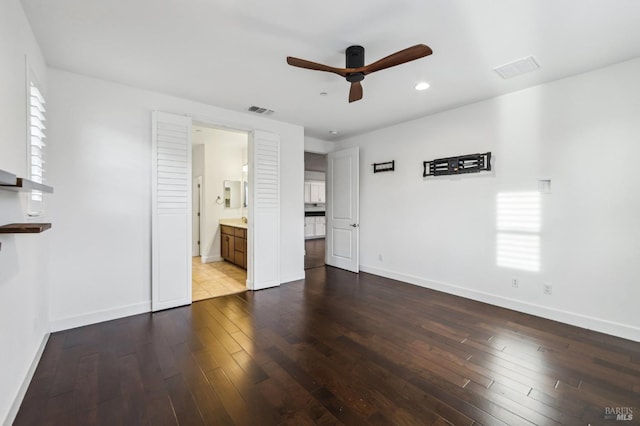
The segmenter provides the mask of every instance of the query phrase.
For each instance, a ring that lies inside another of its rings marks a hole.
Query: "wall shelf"
[[[51,228],[51,223],[16,223],[0,226],[0,234],[6,234],[29,233],[41,233]]]
[[[16,192],[36,190],[45,193],[53,193],[53,187],[42,184],[26,179],[20,178],[13,174],[0,169],[0,190],[4,190]],[[30,234],[41,233],[51,228],[51,223],[14,223],[0,226],[0,234]]]
[[[11,173],[7,172],[3,170],[0,170],[0,185],[15,185],[17,182],[17,176]]]
[[[53,193],[53,187],[42,184],[26,179],[17,177],[13,184],[0,184],[0,189],[18,192],[21,191],[27,191],[36,190],[40,191],[44,193]]]

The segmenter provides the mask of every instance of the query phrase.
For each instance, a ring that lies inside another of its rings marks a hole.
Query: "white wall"
[[[309,152],[321,154],[325,154],[334,150],[336,146],[336,143],[322,140],[306,136],[305,135],[304,142],[304,151]]]
[[[247,133],[234,132],[217,129],[203,128],[194,136],[204,145],[204,162],[203,197],[204,205],[202,222],[203,226],[201,250],[202,262],[222,261],[221,252],[219,220],[229,218],[242,218],[244,208],[225,208],[224,203],[217,202],[218,197],[224,201],[223,184],[225,180],[233,180],[242,182],[243,176],[242,167],[246,162],[246,156],[248,140]]]
[[[0,235],[0,349],[0,424],[11,424],[26,388],[20,388],[24,384],[28,385],[32,364],[37,361],[48,332],[48,290],[47,261],[49,253],[49,240],[56,227],[44,233],[36,235]],[[27,55],[30,67],[34,70],[46,92],[46,69],[43,58],[18,0],[0,1],[0,98],[0,169],[25,177],[27,170],[27,123],[25,55]],[[0,190],[0,225],[26,221],[26,194]]]
[[[304,180],[326,181],[326,173],[313,171],[305,170],[304,175]]]
[[[637,280],[640,275],[640,181],[634,159],[640,158],[640,58],[628,62],[474,104],[349,139],[339,144],[339,148],[360,145],[361,266],[362,270],[640,341],[640,287]],[[536,191],[539,178],[552,178],[552,194],[542,195],[541,264],[539,273],[496,267],[496,197],[498,193],[516,191]],[[422,178],[422,160],[487,151],[492,151],[494,159],[494,172],[458,177]],[[396,160],[396,172],[372,174],[370,163]],[[553,295],[543,295],[543,283],[552,284]],[[513,277],[520,279],[520,288],[511,288]]]
[[[205,169],[204,160],[204,144],[198,145],[193,145],[192,152],[192,177],[195,178],[200,176],[204,176]]]
[[[150,300],[150,145],[151,113],[153,109],[192,116],[199,123],[244,130],[255,128],[280,134],[282,159],[281,181],[282,193],[281,277],[283,282],[304,277],[303,262],[303,195],[299,189],[303,180],[303,131],[301,127],[247,114],[222,109],[182,99],[56,70],[49,71],[51,121],[50,138],[52,145],[50,160],[50,178],[59,189],[50,203],[50,210],[57,233],[52,235],[52,243],[57,247],[51,256],[51,316],[53,329],[61,329],[149,310]]]

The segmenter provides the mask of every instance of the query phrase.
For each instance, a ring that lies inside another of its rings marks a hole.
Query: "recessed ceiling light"
[[[430,86],[430,84],[426,82],[421,82],[417,84],[416,83],[415,89],[419,91],[422,91],[428,89]]]
[[[331,130],[328,132],[332,135],[337,135],[340,133],[336,130]]]

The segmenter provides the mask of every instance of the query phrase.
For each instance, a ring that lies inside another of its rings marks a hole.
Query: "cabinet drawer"
[[[246,239],[238,237],[236,237],[234,238],[234,242],[235,250],[237,251],[246,252]]]
[[[243,267],[241,268],[246,268],[246,258],[245,253],[238,250],[237,251],[237,246],[236,249],[233,263],[234,263],[238,266]]]
[[[221,234],[234,235],[234,228],[230,226],[222,225],[220,225],[221,230]]]
[[[246,238],[246,231],[248,230],[241,228],[234,228],[234,235],[237,237]]]

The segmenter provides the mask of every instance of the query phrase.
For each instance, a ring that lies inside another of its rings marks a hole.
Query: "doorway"
[[[193,178],[193,121],[192,117],[159,111],[152,111],[151,152],[151,308],[153,312],[191,304],[192,300],[192,193],[190,184]],[[229,132],[247,135],[247,181],[246,234],[237,237],[246,239],[246,289],[259,290],[277,286],[281,284],[280,265],[280,204],[280,134],[256,129],[250,127]],[[224,123],[211,122],[206,120],[198,126],[228,129]],[[206,215],[202,222],[203,234],[211,231]],[[221,224],[214,222],[214,231],[219,239]],[[207,199],[207,181],[203,179],[203,198]],[[215,198],[217,204],[226,203],[221,195]],[[207,240],[201,239],[201,250],[205,249]]]
[[[305,243],[305,248],[304,269],[308,269],[325,266],[326,207],[326,183],[327,155],[308,152],[304,152],[305,161],[304,182],[304,199],[305,229],[304,233]]]
[[[246,233],[247,229],[248,153],[248,132],[237,131],[194,124],[192,128],[192,171],[194,182],[193,206],[196,210],[196,196],[199,203],[199,212],[193,211],[193,235],[200,244],[193,244],[192,271],[192,300],[196,301],[247,291],[247,266],[246,262],[247,244]],[[229,237],[233,248],[229,255]],[[224,255],[222,247],[228,247]]]

